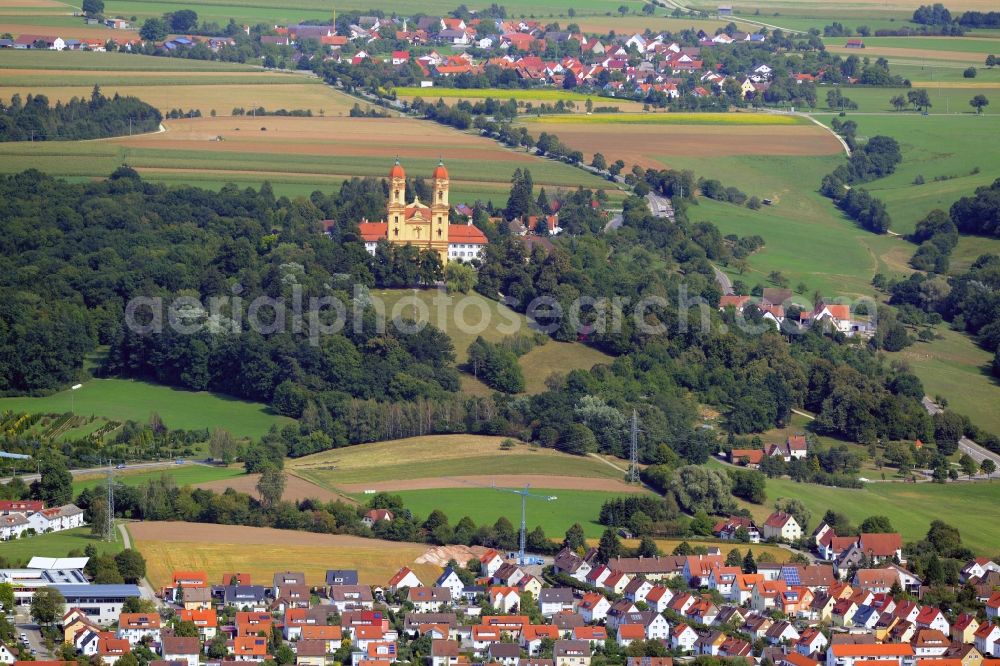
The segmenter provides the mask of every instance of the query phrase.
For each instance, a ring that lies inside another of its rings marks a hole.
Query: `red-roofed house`
[[[802,535],[802,529],[792,515],[784,512],[776,511],[769,516],[761,527],[761,534],[766,539],[777,539],[792,542],[797,541]]]
[[[765,453],[762,449],[732,449],[730,453],[730,461],[732,464],[745,466],[752,469],[757,469],[763,460]]]

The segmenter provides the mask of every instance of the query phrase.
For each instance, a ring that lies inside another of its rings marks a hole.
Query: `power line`
[[[630,463],[628,477],[629,483],[639,483],[638,453],[638,421],[637,410],[633,409],[630,432]]]
[[[108,461],[107,480],[107,505],[104,530],[104,540],[113,543],[116,539],[114,518],[115,514],[114,485],[114,468],[110,457]]]

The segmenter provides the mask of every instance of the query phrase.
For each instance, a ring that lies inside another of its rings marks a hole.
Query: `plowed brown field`
[[[783,125],[755,126],[723,125],[717,126],[657,124],[565,124],[544,128],[544,123],[533,123],[533,129],[549,129],[557,134],[562,143],[583,151],[588,163],[595,152],[601,152],[608,160],[623,159],[627,165],[638,164],[644,167],[662,168],[670,166],[669,157],[746,155],[795,156],[832,155],[842,151],[840,144],[830,133],[814,125]]]

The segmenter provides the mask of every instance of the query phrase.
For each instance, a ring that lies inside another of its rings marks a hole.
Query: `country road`
[[[147,469],[170,468],[178,463],[175,461],[155,461],[151,462],[138,463],[126,465],[122,468],[115,468],[115,474],[126,472]],[[106,474],[108,467],[100,467],[69,470],[74,477]],[[24,482],[29,483],[39,479],[39,474],[19,475]],[[207,463],[191,460],[184,464],[193,464],[204,465]],[[0,478],[0,483],[6,483],[10,481],[11,477]]]
[[[138,583],[142,596],[154,602],[159,606],[163,605],[157,596],[154,589],[144,576]],[[132,543],[126,524],[120,522],[117,526],[123,540],[124,549],[132,549]]]
[[[734,294],[732,283],[729,277],[717,267],[713,264],[713,269],[716,281],[717,281],[722,291],[723,295],[730,295]]]
[[[958,443],[958,447],[961,452],[967,454],[979,464],[985,459],[991,459],[996,466],[997,470],[990,478],[1000,478],[1000,456],[986,449],[967,437],[963,436]],[[945,410],[939,405],[929,396],[924,396],[921,402],[926,411],[932,416],[941,413]]]

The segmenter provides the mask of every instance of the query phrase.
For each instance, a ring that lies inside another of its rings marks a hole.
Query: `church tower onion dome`
[[[439,164],[436,168],[433,173],[433,179],[438,180],[449,180],[449,175],[447,170],[443,164],[443,162],[439,162]]]
[[[390,172],[390,179],[405,179],[405,172],[398,159],[397,159]]]

